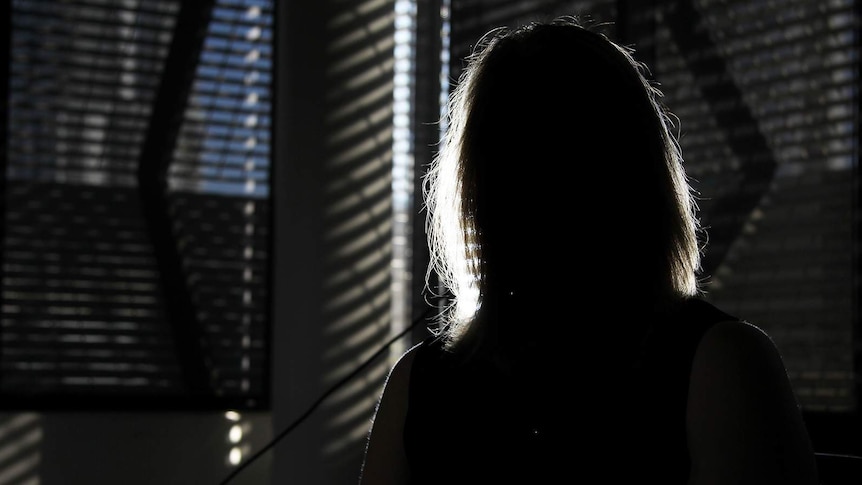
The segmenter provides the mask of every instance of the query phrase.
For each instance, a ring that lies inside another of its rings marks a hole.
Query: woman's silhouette
[[[480,40],[450,99],[445,137],[424,181],[431,268],[453,301],[427,339],[407,351],[390,372],[371,429],[360,481],[362,485],[515,483],[816,484],[814,453],[780,354],[770,337],[759,328],[706,302],[701,285],[700,258],[707,239],[698,222],[695,194],[687,179],[671,116],[634,53],[573,16],[494,30]]]

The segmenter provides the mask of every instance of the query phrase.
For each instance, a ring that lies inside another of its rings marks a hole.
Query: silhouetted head
[[[491,31],[478,43],[450,99],[447,133],[425,180],[432,267],[457,299],[446,324],[449,337],[456,341],[464,331],[482,327],[493,313],[499,320],[517,300],[518,314],[557,307],[557,313],[588,310],[591,305],[605,305],[623,296],[656,305],[696,293],[700,259],[694,201],[682,167],[682,158],[658,89],[645,78],[645,66],[634,60],[632,52],[570,16],[543,23],[532,23],[513,30],[501,28]]]

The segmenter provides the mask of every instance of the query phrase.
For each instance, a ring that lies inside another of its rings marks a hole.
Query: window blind
[[[655,72],[662,84],[669,106],[680,117],[681,143],[688,171],[703,195],[700,203],[709,238],[704,266],[709,298],[767,330],[781,350],[803,408],[809,411],[855,411],[854,326],[857,330],[854,254],[858,245],[854,231],[857,140],[858,69],[857,24],[853,1],[792,0],[761,2],[699,0],[688,2],[659,2],[651,20],[655,25]]]
[[[268,406],[268,355],[269,167],[272,4],[264,0],[220,0],[212,2],[84,0],[80,1],[17,1],[12,1],[8,123],[5,173],[0,344],[0,406],[36,409],[125,408],[260,408]]]

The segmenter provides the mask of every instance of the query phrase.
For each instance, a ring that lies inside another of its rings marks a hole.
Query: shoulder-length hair
[[[517,339],[520,324],[508,323],[507,301],[518,297],[531,306],[578,301],[584,304],[606,304],[613,298],[634,296],[638,302],[658,306],[697,294],[701,253],[695,196],[683,168],[681,151],[672,130],[675,121],[663,105],[657,84],[648,80],[646,66],[634,59],[633,52],[573,17],[561,17],[545,23],[535,22],[514,29],[500,28],[490,31],[476,46],[449,99],[442,142],[423,180],[427,232],[431,258],[426,277],[430,286],[435,274],[449,304],[440,315],[438,331],[452,349],[466,342],[475,349]]]

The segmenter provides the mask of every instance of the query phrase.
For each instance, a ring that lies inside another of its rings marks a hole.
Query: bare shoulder
[[[380,417],[380,407],[384,405],[384,400],[389,407],[396,408],[399,414],[406,413],[407,398],[409,391],[411,374],[415,357],[420,348],[424,344],[420,343],[410,348],[402,354],[389,371],[380,400],[375,420]]]
[[[400,357],[390,370],[377,406],[370,430],[360,477],[360,485],[399,485],[407,483],[408,477],[407,461],[403,446],[404,423],[407,413],[411,371],[416,354],[422,343],[413,346]]]
[[[406,391],[409,386],[409,380],[416,353],[423,344],[421,343],[415,345],[402,354],[393,366],[387,378],[386,384],[386,388],[397,388]]]
[[[802,414],[780,353],[773,339],[759,327],[743,321],[726,321],[715,325],[705,333],[696,351],[691,370],[687,415],[690,454],[692,458],[692,484],[758,483],[817,484],[814,457]]]
[[[739,376],[739,384],[753,384],[759,379],[774,377],[775,372],[783,375],[786,371],[779,352],[772,338],[758,326],[742,321],[725,321],[715,325],[704,334],[697,350],[693,369],[710,372],[725,372],[735,369],[739,370],[746,369],[750,371]]]

